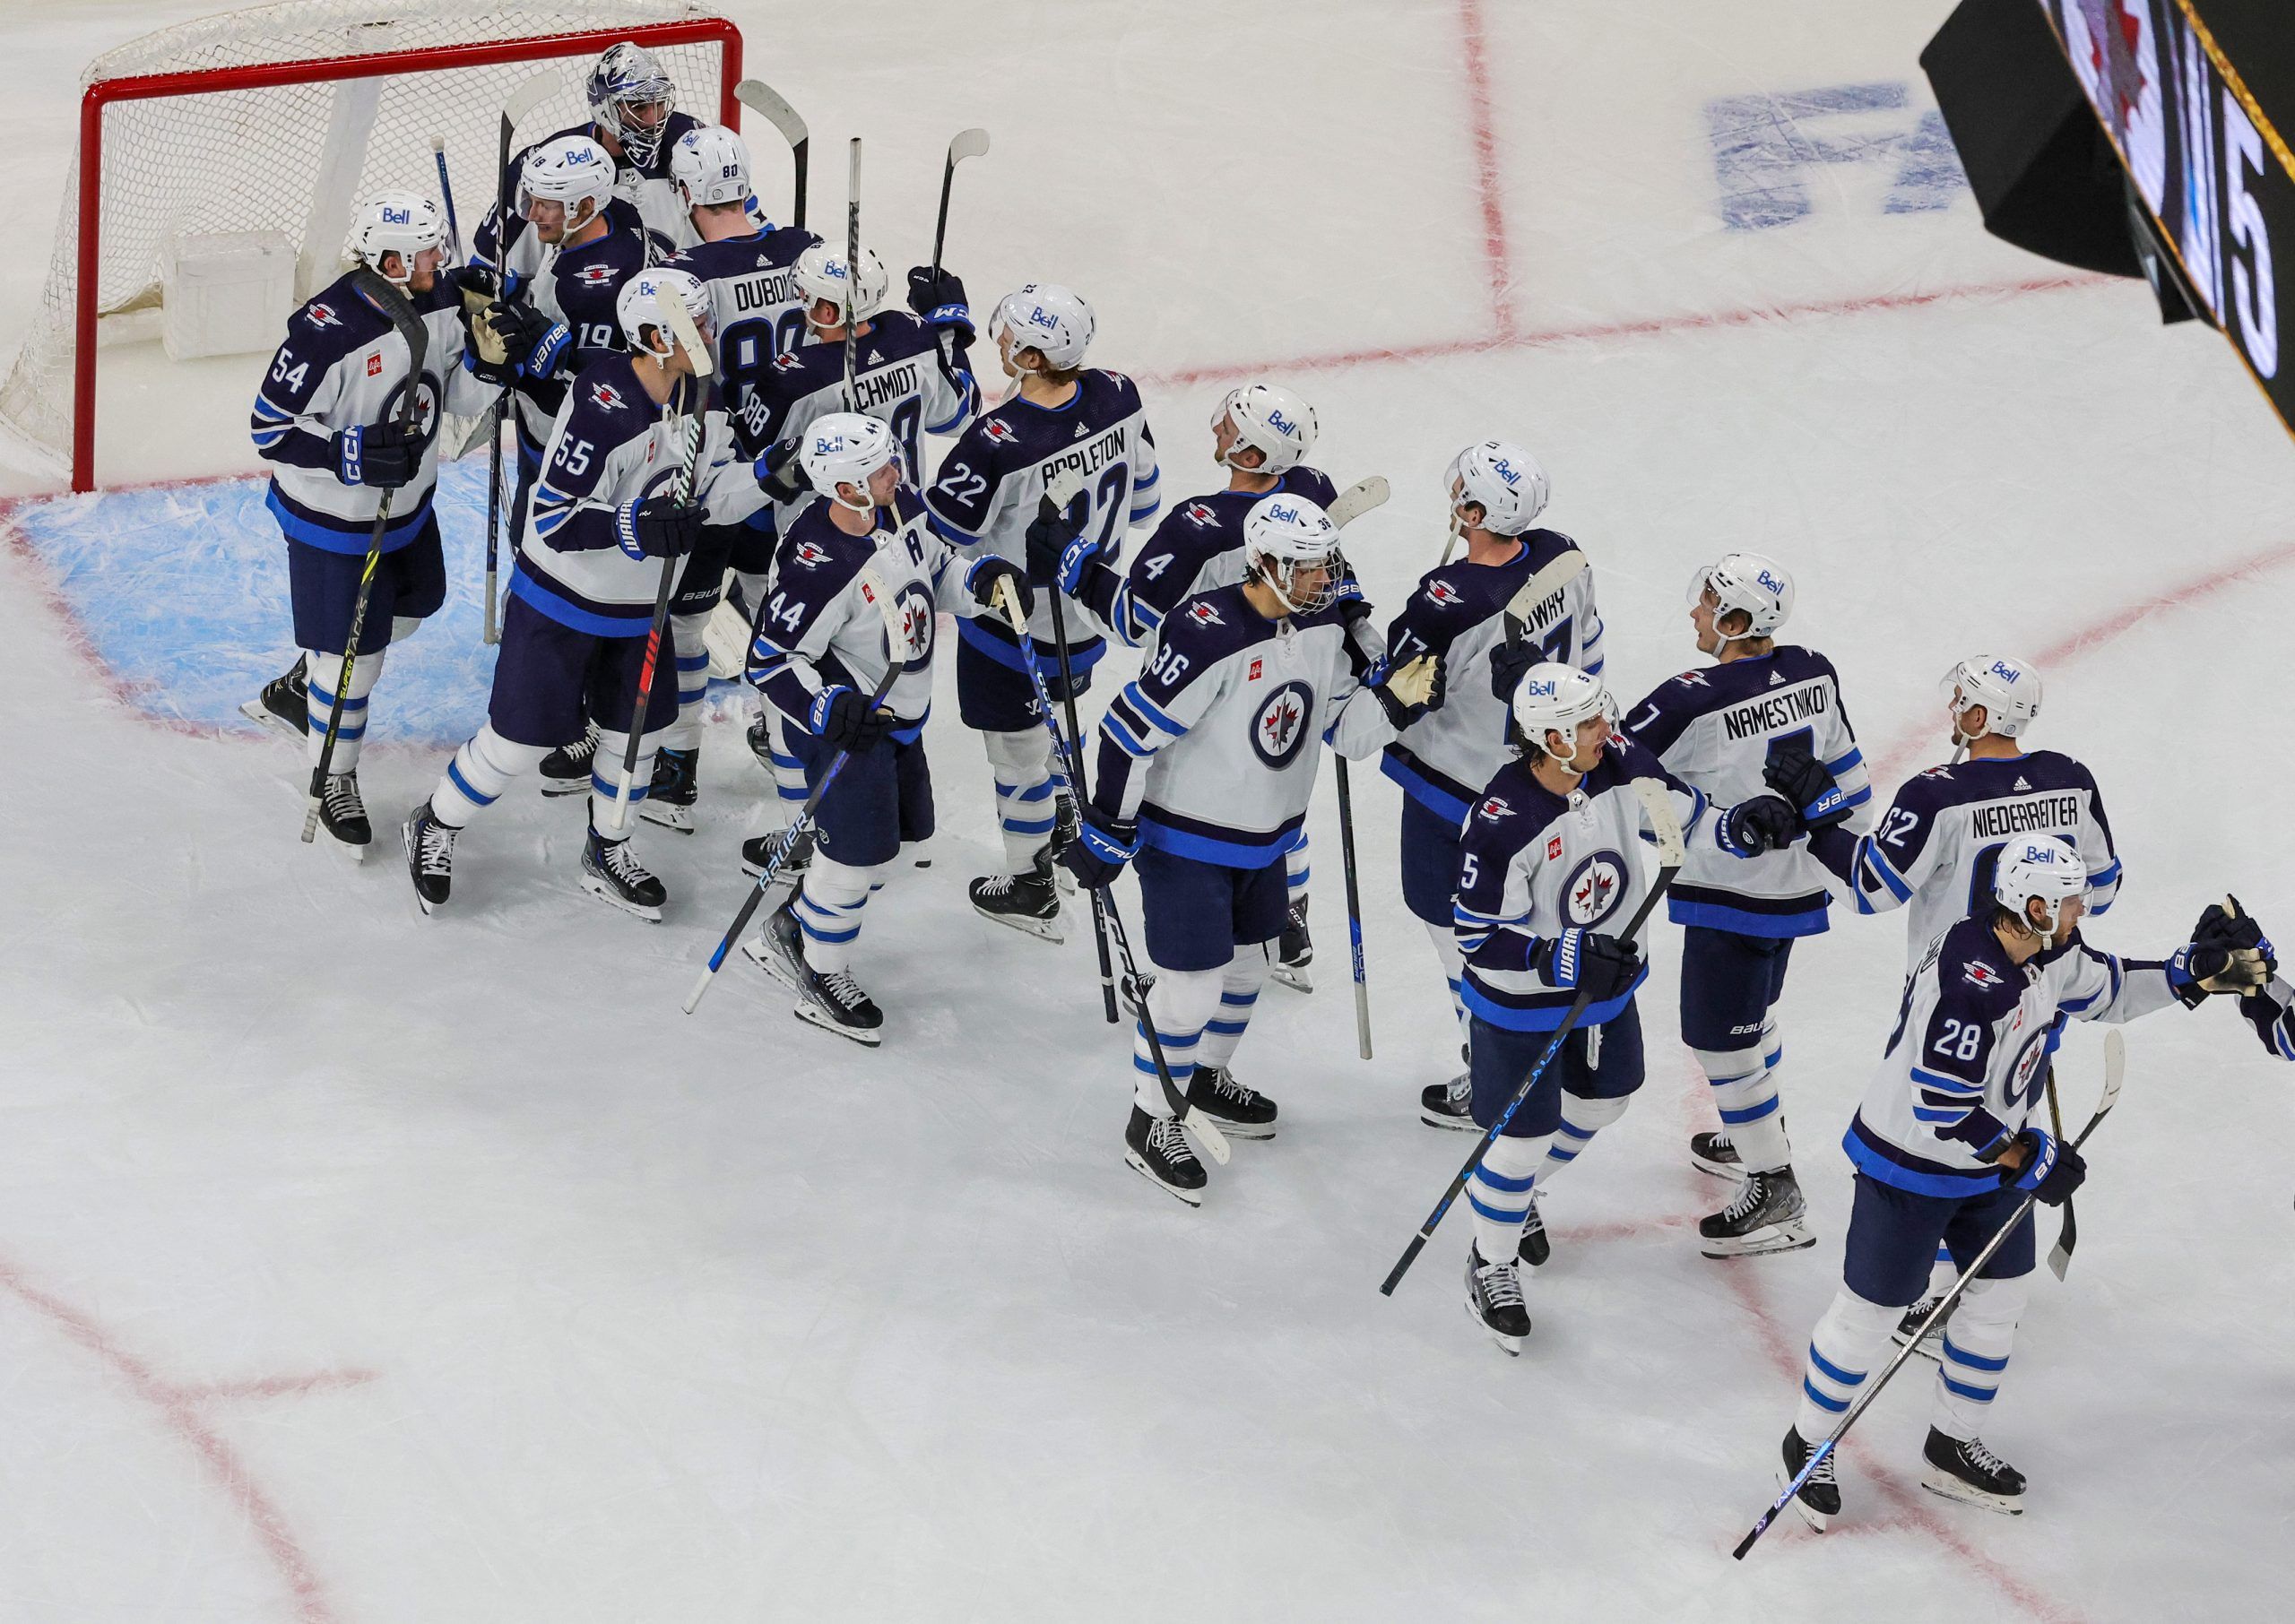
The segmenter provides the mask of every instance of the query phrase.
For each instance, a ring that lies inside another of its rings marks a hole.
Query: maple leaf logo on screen
[[[2116,136],[2126,138],[2128,119],[2140,102],[2144,87],[2144,74],[2135,55],[2142,24],[2126,10],[2126,0],[2078,0],[2091,42],[2090,56],[2100,91],[2107,99],[2106,112]]]

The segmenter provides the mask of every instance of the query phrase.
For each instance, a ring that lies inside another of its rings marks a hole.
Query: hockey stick
[[[808,125],[785,99],[760,80],[744,79],[736,84],[734,93],[736,99],[773,124],[792,151],[793,167],[792,225],[800,229],[805,226],[810,142]]]
[[[559,89],[559,78],[554,73],[533,75],[515,89],[503,106],[500,126],[494,218],[497,234],[495,274],[497,296],[508,297],[507,265],[511,232],[509,216],[511,160],[515,125]],[[503,514],[502,494],[504,471],[501,437],[504,420],[509,414],[510,393],[507,388],[488,410],[489,476],[482,635],[483,644],[495,646],[500,641],[498,563]],[[443,186],[446,169],[442,152],[439,161]]]
[[[353,679],[353,669],[396,489],[385,488],[381,493],[359,580],[327,725],[308,788],[306,816],[300,836],[302,843],[312,843],[319,824],[323,796]],[[429,344],[429,331],[404,294],[382,276],[362,264],[354,274],[353,284],[385,317],[408,350],[409,369],[396,424],[403,437],[412,434],[424,382]]]
[[[434,133],[430,138],[441,193],[441,198],[446,219],[449,246],[455,259],[459,262],[463,259],[463,243],[446,155],[445,136]]]
[[[1450,516],[1445,544],[1438,562],[1438,567],[1446,566],[1463,534],[1463,526],[1458,515],[1454,501]]]
[[[1965,1290],[2025,1219],[2038,1199],[2036,1191],[2028,1193],[2007,1222],[1998,1230],[1940,1299],[1914,1335],[1903,1344],[1875,1381],[1860,1393],[1832,1432],[1812,1450],[1803,1466],[1733,1551],[1733,1558],[1740,1560],[1793,1499],[1913,1352],[1930,1330],[1941,1325]],[[2121,1032],[2111,1029],[2105,1033],[2105,1078],[2097,1110],[2071,1147],[2075,1151],[2084,1145],[2112,1108],[2121,1086],[2125,1066],[2125,1044]]]
[[[1523,1102],[1593,999],[1590,987],[1575,998],[1535,1066],[1480,1139],[1379,1290],[1390,1297],[1448,1210]],[[1643,778],[1632,780],[1632,788],[1641,800],[1657,842],[1660,868],[1655,882],[1619,935],[1625,941],[1635,937],[1682,867],[1685,855],[1684,834],[1660,781]]]
[[[1572,583],[1589,566],[1585,553],[1573,549],[1556,557],[1530,576],[1509,600],[1503,612],[1505,638],[1510,648],[1520,647],[1532,614]]]
[[[2076,1219],[2072,1201],[2068,1196],[2063,1205],[2062,1220],[2057,1243],[2048,1257],[2048,1266],[2059,1281],[2065,1280],[2070,1260],[2077,1242]],[[2046,1075],[2045,1084],[2052,1132],[2061,1143],[2063,1130],[2052,1058]]]
[[[1352,804],[1348,760],[1333,752],[1340,833],[1342,870],[1347,909],[1359,1058],[1366,1061],[1373,1058]],[[1342,530],[1359,516],[1385,504],[1390,492],[1383,476],[1370,476],[1338,494],[1325,513],[1335,527]]]
[[[860,213],[859,193],[862,161],[862,139],[853,136],[849,150],[847,243],[844,334],[844,400],[846,411],[860,410],[855,376],[857,359],[857,283],[860,245]]]
[[[810,826],[822,799],[852,756],[850,749],[839,751],[831,760],[822,776],[763,864],[754,884],[682,1005],[684,1014],[692,1015],[712,985],[715,976],[759,905],[798,837]],[[878,607],[887,624],[888,668],[869,697],[871,713],[883,710],[889,690],[905,668],[905,635],[895,598],[873,566],[863,566],[858,574],[864,595]]]
[[[1385,505],[1390,495],[1389,481],[1382,476],[1373,475],[1362,479],[1338,494],[1325,512],[1335,528],[1342,529],[1364,514]]]
[[[676,380],[671,409],[680,445],[680,461],[671,488],[680,505],[690,502],[706,412],[705,382],[714,370],[712,358],[680,295],[656,300],[657,310],[688,357],[692,376]],[[642,660],[632,717],[610,820],[617,832],[625,827],[645,722],[679,572],[680,556],[663,557],[654,612]]]
[[[1218,1165],[1227,1165],[1231,1153],[1225,1135],[1205,1114],[1193,1107],[1178,1089],[1148,1004],[1148,981],[1140,975],[1111,888],[1103,885],[1090,889],[1103,969],[1103,987],[1112,1023],[1114,1018],[1114,993],[1107,945],[1112,935],[1138,1006],[1138,1029],[1146,1036],[1152,1062],[1165,1101],[1179,1124]],[[1080,746],[1061,734],[1031,638],[1023,631],[1020,640],[1021,655],[1054,743],[1055,758],[1080,809],[1085,793]],[[1070,659],[1055,585],[1052,613],[1063,686],[1071,695],[1064,701],[1071,730],[1076,726]],[[1018,617],[1017,597],[1006,583],[1003,593],[1006,612],[1025,627],[1025,618]],[[1058,480],[1072,484],[1071,495],[1082,488],[1071,471],[1064,470]],[[1054,498],[1049,491],[1044,500],[1049,505]]]
[[[951,141],[948,149],[936,224],[931,268],[936,280],[940,271],[954,174],[957,164],[964,160],[985,155],[990,148],[990,134],[983,128],[974,127],[960,132]]]
[[[1049,605],[1063,689],[1068,737],[1063,740],[1049,695],[1039,680],[1036,687],[1046,725],[1052,730],[1056,760],[1064,754],[1075,770],[1070,776],[1070,787],[1078,817],[1088,792],[1080,769],[1083,747],[1074,698],[1073,677],[1060,586],[1056,581],[1048,585]],[[1108,1024],[1120,1024],[1106,928],[1114,900],[1095,887],[1090,893],[1097,959],[1104,996],[1104,1010]],[[1082,479],[1073,469],[1063,468],[1053,476],[1039,503],[1039,518],[1064,520],[1070,505],[1085,491]],[[1021,619],[1017,635],[1025,666],[1035,674],[1035,660],[1032,637]],[[1133,989],[1144,1000],[1145,990],[1134,978]],[[1146,1021],[1143,1004],[1142,1023],[1152,1032],[1152,1022]]]

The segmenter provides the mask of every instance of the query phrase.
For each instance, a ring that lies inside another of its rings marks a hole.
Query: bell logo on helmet
[[[1758,573],[1756,579],[1759,584],[1770,592],[1780,593],[1785,590],[1783,584],[1768,571],[1764,569]]]
[[[2013,684],[2020,678],[2022,672],[2004,661],[1996,660],[1989,668],[1990,673],[2000,678],[2005,682]]]
[[[1270,522],[1288,523],[1299,523],[1302,519],[1301,510],[1295,505],[1289,506],[1271,503],[1266,509],[1267,517]]]
[[[385,224],[402,225],[411,224],[413,212],[410,209],[399,208],[385,203],[380,208],[381,220]]]
[[[1267,419],[1269,427],[1278,433],[1288,436],[1298,433],[1296,425],[1278,409],[1270,409]]]
[[[1518,486],[1521,480],[1520,473],[1505,457],[1493,457],[1490,463],[1491,468],[1510,488]]]
[[[1525,695],[1533,699],[1553,700],[1558,697],[1558,683],[1553,678],[1525,680],[1522,690]]]

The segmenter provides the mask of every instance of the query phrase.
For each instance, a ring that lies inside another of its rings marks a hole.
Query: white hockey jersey
[[[1978,759],[1929,768],[1906,782],[1868,834],[1839,828],[1813,834],[1808,848],[1845,886],[1861,914],[1908,907],[1909,963],[1917,963],[1930,940],[1989,898],[1997,852],[2009,841],[2035,833],[2059,835],[2072,843],[2088,867],[2087,911],[2101,916],[2116,897],[2123,872],[2095,782],[2086,766],[2059,752],[2040,751],[2011,757]]]
[[[1769,654],[1687,671],[1659,685],[1628,713],[1624,727],[1675,773],[1719,804],[1731,805],[1767,791],[1763,766],[1780,748],[1802,747],[1831,771],[1851,812],[1846,826],[1854,834],[1872,826],[1870,779],[1840,695],[1836,670],[1823,655],[1797,645],[1779,645]],[[1824,866],[1799,842],[1745,860],[1709,850],[1693,854],[1666,899],[1672,921],[1762,937],[1793,937],[1825,931],[1832,895]]]
[[[1981,1160],[2023,1129],[2045,1092],[2046,1066],[2068,1020],[2125,1022],[2176,1002],[2164,963],[2121,960],[2089,946],[2079,935],[2021,965],[2013,963],[1992,927],[1989,907],[1962,920],[1928,943],[1906,984],[1894,1030],[1842,1144],[1859,1172],[1914,1195],[1950,1197],[1979,1196],[1999,1188],[2002,1170]]]
[[[1188,600],[1162,623],[1156,656],[1111,703],[1102,723],[1094,805],[1111,818],[1137,818],[1140,844],[1225,868],[1258,868],[1279,859],[1297,844],[1315,781],[1321,741],[1355,758],[1367,756],[1392,739],[1394,730],[1376,695],[1356,683],[1343,621],[1335,608],[1272,621],[1260,615],[1236,584]]]
[[[254,402],[249,427],[253,443],[273,469],[267,504],[289,538],[331,551],[364,554],[384,493],[378,488],[342,483],[333,436],[353,427],[397,422],[411,369],[407,344],[380,309],[359,291],[354,275],[347,272],[296,311]],[[437,431],[440,410],[474,416],[489,405],[498,391],[473,377],[461,364],[466,338],[459,299],[444,288],[411,298],[428,339],[414,421],[423,449],[413,479],[395,493],[382,550],[402,548],[429,522],[437,479]]]

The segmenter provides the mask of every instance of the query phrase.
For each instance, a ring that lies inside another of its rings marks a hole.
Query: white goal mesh
[[[646,42],[677,84],[679,107],[707,120],[720,117],[725,65],[720,39],[667,43],[648,31],[715,20],[715,11],[688,0],[291,0],[162,30],[106,53],[85,71],[83,87],[154,75],[210,75],[219,88],[111,100],[102,112],[96,303],[103,319],[157,307],[162,249],[179,235],[251,230],[284,232],[299,252],[299,298],[337,275],[353,203],[385,186],[437,193],[432,136],[444,137],[464,240],[491,203],[502,103],[537,72],[556,74],[561,88],[518,126],[520,142],[586,119],[581,81],[601,46],[567,56],[549,51],[551,38],[607,30]],[[0,425],[88,479],[73,457],[74,416],[92,418],[93,398],[74,401],[76,298],[81,275],[81,151],[67,180],[41,307],[0,393]],[[243,70],[413,52],[436,57],[393,60],[380,75],[233,87]],[[455,49],[520,42],[518,58],[477,65],[455,65]]]

